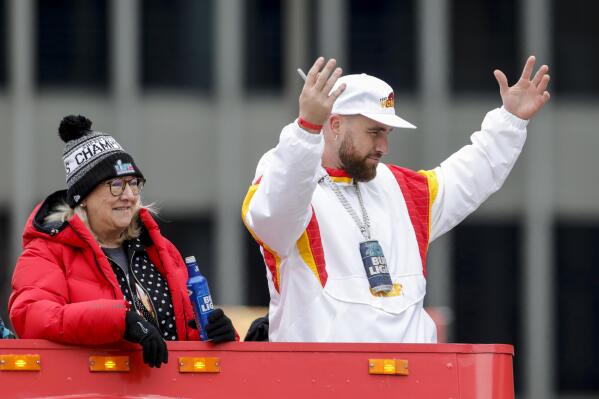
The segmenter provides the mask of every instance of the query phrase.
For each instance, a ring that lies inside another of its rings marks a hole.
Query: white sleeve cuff
[[[522,129],[526,128],[530,120],[526,120],[522,119],[506,110],[504,106],[502,106],[499,110],[502,119],[508,122],[512,125],[518,129]]]
[[[305,141],[312,144],[316,144],[320,143],[323,139],[322,133],[316,133],[318,134],[308,132],[299,126],[296,119],[295,123],[290,124],[294,127],[294,133],[297,138]]]

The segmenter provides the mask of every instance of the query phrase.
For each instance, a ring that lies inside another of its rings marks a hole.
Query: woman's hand
[[[151,367],[160,368],[162,363],[168,363],[168,350],[165,342],[162,338],[157,328],[133,311],[127,311],[126,316],[126,327],[124,337],[128,341],[141,344],[143,348],[143,361]]]

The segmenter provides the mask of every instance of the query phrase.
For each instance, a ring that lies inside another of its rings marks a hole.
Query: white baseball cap
[[[333,106],[331,113],[342,115],[355,115],[359,114],[386,125],[394,127],[415,129],[416,126],[396,115],[394,105],[394,93],[392,88],[382,80],[366,74],[353,74],[340,77],[335,84],[331,92],[338,88],[341,84],[346,83],[346,90],[338,97]]]

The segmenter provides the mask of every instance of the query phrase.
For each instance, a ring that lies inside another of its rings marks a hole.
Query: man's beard
[[[367,160],[371,154],[367,154],[366,156],[359,158],[355,155],[355,149],[353,145],[353,142],[349,136],[346,136],[343,140],[339,149],[338,153],[341,163],[342,168],[356,181],[365,182],[372,180],[376,175],[376,170],[377,164],[368,167]]]

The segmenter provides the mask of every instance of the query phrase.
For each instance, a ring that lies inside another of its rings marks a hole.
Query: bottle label
[[[214,308],[211,296],[208,295],[201,298],[202,302],[200,308],[201,312],[204,313],[210,312],[215,309]]]

